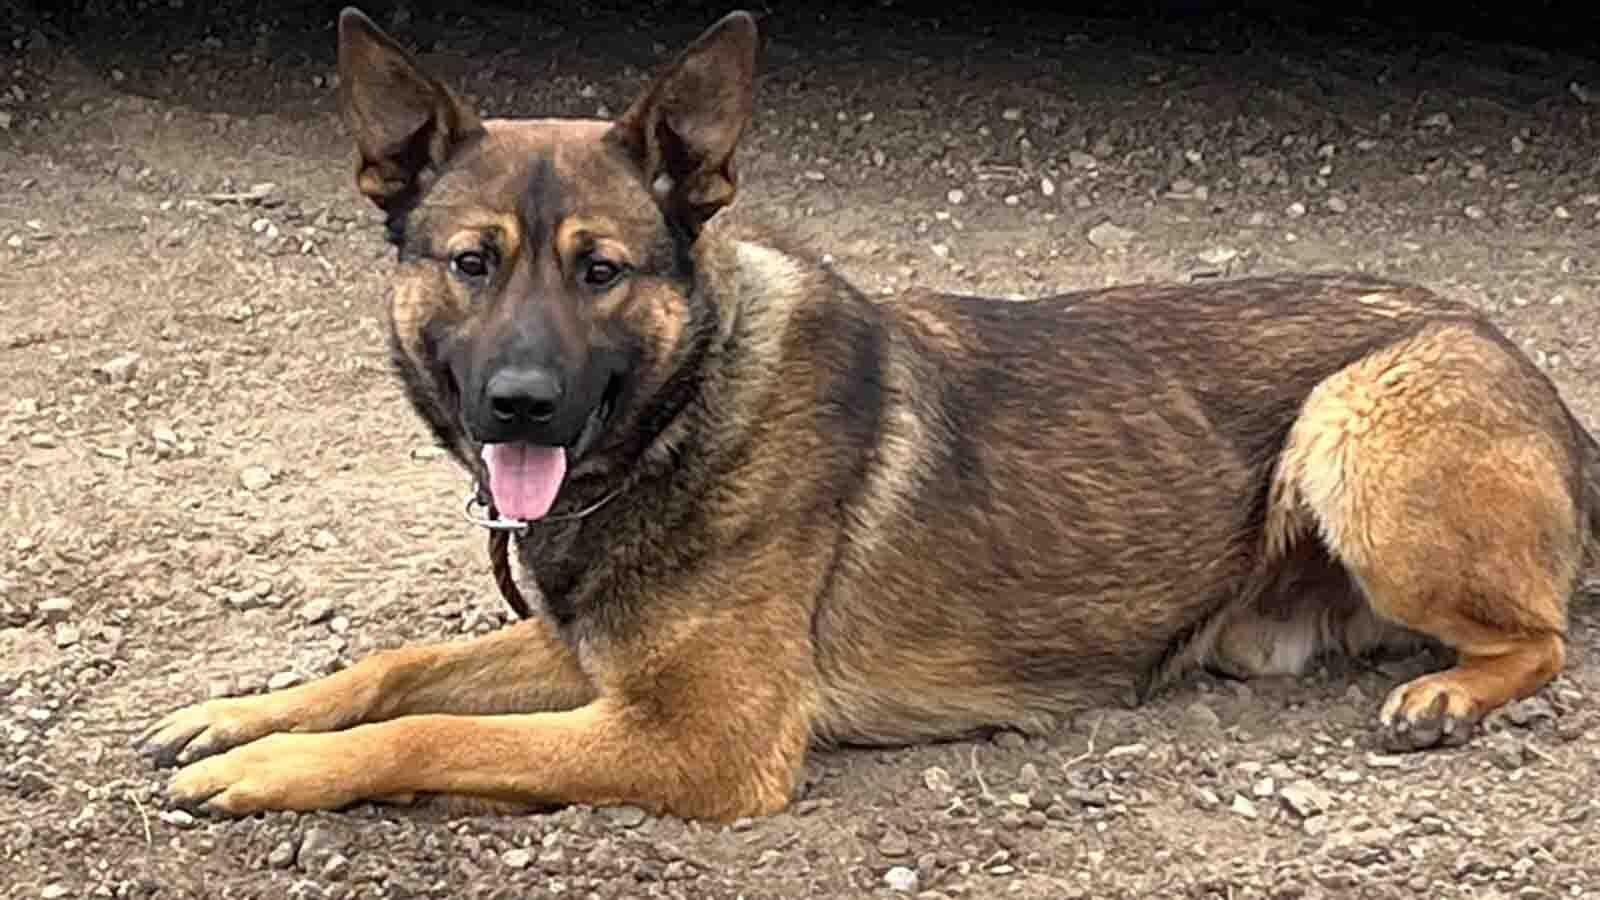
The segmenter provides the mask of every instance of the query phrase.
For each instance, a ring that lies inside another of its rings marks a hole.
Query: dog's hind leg
[[[298,686],[261,695],[214,699],[179,709],[149,727],[136,741],[161,764],[187,763],[278,732],[323,732],[420,713],[479,714],[561,710],[579,707],[593,699],[595,690],[571,651],[543,619],[530,619],[478,638],[377,652],[340,672]]]
[[[1565,664],[1566,603],[1575,586],[1585,539],[1578,498],[1581,464],[1571,423],[1548,381],[1481,325],[1441,323],[1361,359],[1323,381],[1309,395],[1283,449],[1268,515],[1268,535],[1314,532],[1349,573],[1378,617],[1439,641],[1456,652],[1456,665],[1395,687],[1379,711],[1391,747],[1406,749],[1464,742],[1481,716],[1508,702],[1534,693]]]

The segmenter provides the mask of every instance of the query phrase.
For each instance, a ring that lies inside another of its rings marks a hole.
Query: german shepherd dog
[[[537,613],[485,637],[381,652],[323,679],[266,695],[213,699],[166,716],[140,738],[161,764],[182,763],[167,789],[174,802],[227,814],[450,796],[511,810],[618,803],[707,822],[773,814],[788,805],[811,747],[957,740],[1000,727],[1034,732],[1065,714],[1137,697],[1202,666],[1238,677],[1299,672],[1322,653],[1365,654],[1435,645],[1454,665],[1396,686],[1375,715],[1386,746],[1408,750],[1466,742],[1487,712],[1537,691],[1564,667],[1567,614],[1598,527],[1600,451],[1550,381],[1474,309],[1413,286],[1355,276],[1293,276],[1109,288],[1015,303],[922,292],[871,300],[827,268],[718,217],[739,185],[734,152],[751,115],[758,32],[750,14],[730,13],[681,51],[616,120],[482,119],[359,11],[339,17],[340,106],[358,154],[356,185],[383,213],[399,259],[387,312],[394,364],[414,409],[512,524],[520,575],[536,588]]]

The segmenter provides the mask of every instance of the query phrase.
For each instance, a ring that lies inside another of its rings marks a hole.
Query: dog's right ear
[[[386,212],[410,202],[421,192],[426,178],[445,162],[462,139],[482,130],[480,119],[447,86],[424,71],[414,57],[353,6],[342,10],[338,23],[339,107],[359,154],[357,184],[361,192]]]

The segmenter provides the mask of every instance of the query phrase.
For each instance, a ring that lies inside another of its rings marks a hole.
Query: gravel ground
[[[816,756],[796,807],[771,819],[712,828],[620,809],[505,818],[380,807],[215,823],[162,807],[161,778],[127,744],[150,717],[197,698],[277,687],[333,670],[381,646],[485,632],[504,621],[476,534],[457,518],[463,480],[432,448],[389,377],[375,314],[388,260],[375,217],[351,186],[348,144],[332,112],[332,8],[167,0],[93,4],[70,17],[0,1],[0,380],[0,800],[0,897],[571,897],[1512,898],[1600,897],[1600,840],[1595,829],[1600,687],[1593,599],[1578,602],[1570,670],[1540,695],[1510,708],[1469,748],[1397,758],[1376,748],[1370,718],[1389,685],[1437,661],[1325,668],[1300,679],[1233,684],[1199,677],[1143,709],[1104,709],[1039,738]],[[1357,269],[1420,282],[1481,304],[1552,374],[1587,423],[1600,422],[1600,122],[1600,64],[1560,53],[1358,29],[1312,33],[1286,24],[1193,19],[1162,27],[1092,19],[1031,24],[977,5],[936,16],[886,4],[828,12],[774,11],[738,210],[792,228],[870,290],[915,282],[1016,298],[1087,285],[1312,269]],[[704,3],[644,15],[597,3],[582,16],[376,3],[370,9],[492,113],[589,114],[621,108],[658,52],[687,40],[726,9]]]

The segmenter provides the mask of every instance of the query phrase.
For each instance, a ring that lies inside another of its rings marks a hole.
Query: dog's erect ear
[[[354,7],[342,10],[338,23],[339,106],[359,154],[357,182],[360,191],[386,212],[411,201],[421,191],[425,177],[444,163],[460,140],[482,129],[478,117],[441,82],[424,72],[415,58]]]
[[[637,158],[659,203],[668,214],[695,230],[733,199],[738,181],[732,155],[751,114],[758,37],[755,19],[742,10],[725,16],[691,43],[626,110],[614,126],[614,133]]]

